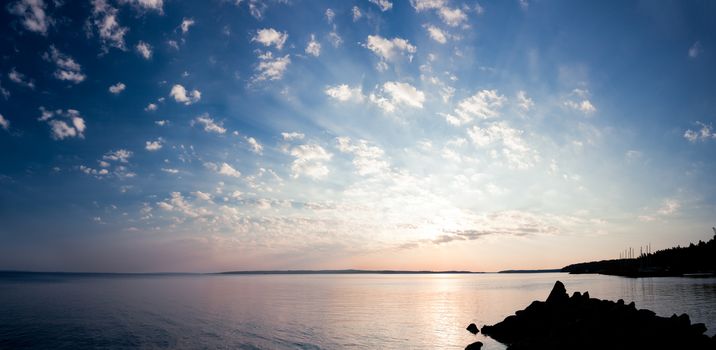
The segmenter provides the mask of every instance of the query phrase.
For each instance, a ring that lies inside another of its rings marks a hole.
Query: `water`
[[[536,299],[544,300],[556,280],[564,281],[568,291],[589,291],[592,297],[635,301],[638,308],[649,308],[663,316],[687,312],[694,322],[706,323],[710,335],[716,333],[716,278],[651,278],[633,279],[594,275],[541,274],[481,274],[475,275],[176,275],[150,276],[26,276],[11,278],[0,275],[0,349],[77,349],[93,348],[116,349],[142,348],[147,349],[340,349],[344,348],[391,349],[463,349],[467,344],[479,340],[485,343],[484,349],[505,349],[502,345],[480,335],[474,337],[464,329],[470,323],[493,324]]]

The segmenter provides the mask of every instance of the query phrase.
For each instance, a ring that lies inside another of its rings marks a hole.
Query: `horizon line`
[[[294,270],[281,269],[277,270],[244,270],[209,272],[113,272],[69,271],[50,271],[16,270],[0,270],[0,275],[15,274],[36,274],[59,275],[260,275],[319,274],[479,274],[502,273],[528,273],[551,272],[560,272],[561,269],[529,269],[490,271],[448,270],[403,270],[381,269],[374,270],[356,269],[320,269],[316,270],[308,269],[300,269]]]

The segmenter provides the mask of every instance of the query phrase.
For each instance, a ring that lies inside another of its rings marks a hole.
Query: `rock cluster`
[[[687,314],[664,317],[656,316],[654,312],[643,309],[637,310],[634,303],[626,304],[621,299],[616,302],[590,298],[588,292],[583,293],[575,292],[570,298],[563,284],[557,280],[546,302],[534,301],[526,309],[518,311],[495,325],[482,327],[482,333],[500,342],[508,345],[508,350],[535,349],[716,349],[716,337],[705,336],[706,328],[702,323],[692,324]]]

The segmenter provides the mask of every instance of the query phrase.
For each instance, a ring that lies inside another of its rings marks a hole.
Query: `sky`
[[[493,271],[520,268],[557,268],[577,262],[618,257],[621,250],[649,245],[655,250],[710,239],[716,220],[716,3],[710,1],[541,1],[379,0],[331,1],[297,0],[189,1],[167,0],[18,0],[2,2],[0,21],[0,268],[38,271],[185,272],[268,269],[405,269]]]

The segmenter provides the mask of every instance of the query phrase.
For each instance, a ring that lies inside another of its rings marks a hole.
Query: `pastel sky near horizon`
[[[618,257],[620,250],[651,244],[654,250],[711,238],[716,221],[716,5],[711,1],[546,1],[372,0],[358,1],[260,0],[227,1],[125,0],[21,0],[4,2],[0,17],[0,269],[127,272],[277,269],[408,269],[493,271],[514,268],[554,268],[577,262]]]

